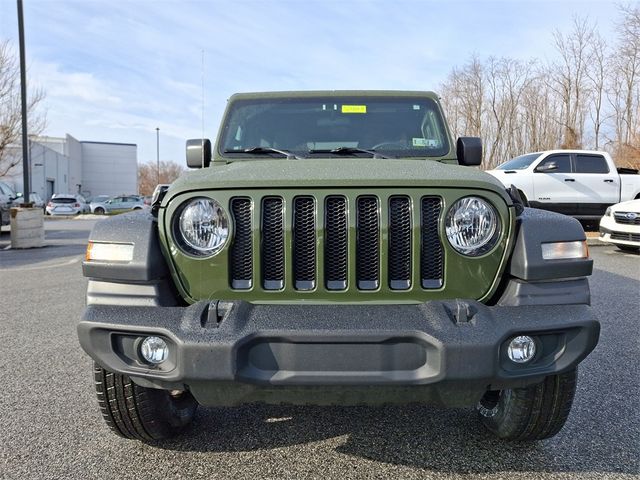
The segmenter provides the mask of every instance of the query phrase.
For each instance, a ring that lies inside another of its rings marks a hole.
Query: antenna
[[[201,126],[202,130],[201,135],[201,142],[202,146],[201,150],[202,154],[202,168],[204,168],[205,162],[204,156],[205,152],[204,145],[204,120],[205,102],[205,98],[204,93],[205,95],[204,80],[204,48],[201,51],[201,99],[202,103],[201,108]]]

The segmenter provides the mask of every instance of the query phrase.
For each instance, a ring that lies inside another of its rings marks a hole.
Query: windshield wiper
[[[388,159],[393,157],[383,155],[379,153],[374,150],[370,150],[353,147],[342,146],[334,149],[312,149],[307,152],[312,153],[329,153],[341,155],[348,155],[358,153],[363,153],[371,155],[374,159]]]
[[[276,153],[280,154],[284,156],[288,159],[301,159],[297,155],[287,150],[283,150],[270,147],[265,147],[255,146],[257,147],[246,148],[242,150],[238,150],[228,149],[223,152],[226,153],[233,153],[256,154],[263,154]]]

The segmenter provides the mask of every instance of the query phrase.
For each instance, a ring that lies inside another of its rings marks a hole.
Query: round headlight
[[[479,197],[465,197],[455,202],[449,210],[446,217],[446,234],[449,242],[456,251],[468,256],[479,256],[491,250],[497,242],[500,234],[500,222],[497,212],[491,204]]]
[[[217,201],[207,198],[197,198],[188,202],[180,211],[176,224],[179,243],[187,253],[199,256],[214,256],[224,247],[229,235],[229,222],[226,214],[222,207]]]

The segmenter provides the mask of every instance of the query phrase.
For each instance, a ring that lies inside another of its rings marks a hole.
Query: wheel
[[[628,252],[639,253],[640,251],[640,247],[636,247],[631,245],[617,244],[616,243],[616,247],[622,251]]]
[[[130,439],[136,439],[148,442],[172,437],[178,434],[192,422],[198,403],[188,391],[174,392],[143,387],[136,384],[127,376],[110,372],[94,363],[94,376],[98,401],[103,418],[112,431],[120,436]]]
[[[104,215],[105,213],[105,209],[101,207],[97,207],[94,209],[94,213],[98,215]]]
[[[567,420],[572,404],[576,387],[577,369],[565,373],[546,377],[542,383],[528,387],[486,392],[476,408],[483,424],[493,433],[502,439],[526,441],[539,440],[552,437],[559,432]]]

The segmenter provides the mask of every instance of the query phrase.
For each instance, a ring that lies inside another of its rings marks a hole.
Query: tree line
[[[552,46],[557,54],[553,60],[545,62],[536,58],[525,60],[503,57],[480,58],[474,54],[465,64],[453,68],[440,88],[444,108],[454,135],[481,136],[484,144],[483,168],[491,168],[511,158],[525,153],[560,148],[574,148],[604,150],[611,153],[618,166],[640,168],[640,6],[622,6],[618,7],[614,39],[606,39],[600,34],[597,25],[584,18],[575,17],[570,32],[553,31]]]

